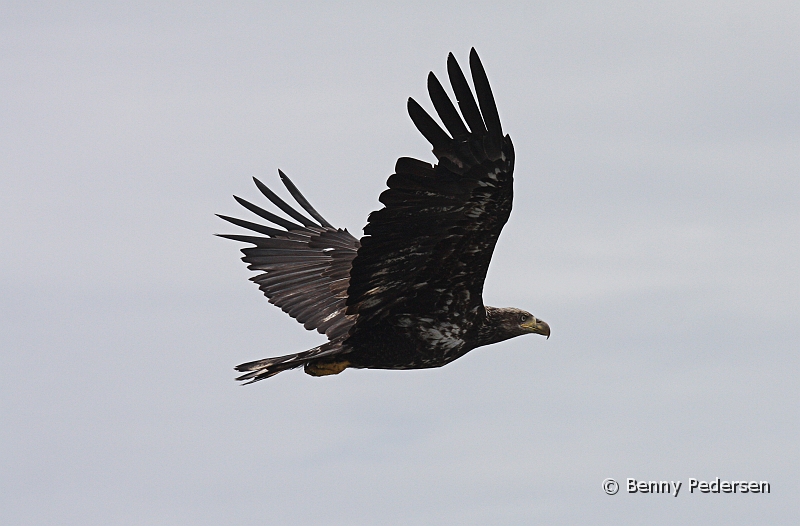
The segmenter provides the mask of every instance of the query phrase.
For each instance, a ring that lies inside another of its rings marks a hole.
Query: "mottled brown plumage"
[[[428,92],[447,133],[411,98],[408,102],[409,116],[431,145],[438,162],[435,166],[412,158],[400,158],[379,199],[385,207],[371,214],[360,242],[345,230],[335,228],[316,211],[281,171],[280,178],[300,207],[312,217],[306,217],[257,180],[256,184],[266,198],[295,221],[290,221],[237,197],[239,204],[276,226],[267,226],[226,216],[219,216],[236,225],[258,232],[263,236],[226,235],[222,236],[254,245],[243,250],[248,268],[262,273],[252,278],[271,301],[308,328],[327,335],[329,342],[304,352],[246,363],[236,368],[244,374],[237,379],[253,382],[302,365],[308,374],[319,376],[338,373],[347,368],[411,369],[443,366],[477,347],[528,333],[550,336],[549,326],[523,310],[510,308],[502,309],[482,305],[482,289],[494,247],[512,208],[514,152],[510,137],[504,136],[492,93],[481,62],[473,48],[469,59],[477,101],[452,53],[448,58],[448,74],[460,111],[454,105],[433,73],[428,76]]]

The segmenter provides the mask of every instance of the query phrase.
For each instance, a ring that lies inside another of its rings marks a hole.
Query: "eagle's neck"
[[[478,347],[500,342],[519,335],[519,332],[510,330],[506,322],[505,309],[486,306],[485,309],[486,314],[483,322],[479,327],[475,347]]]

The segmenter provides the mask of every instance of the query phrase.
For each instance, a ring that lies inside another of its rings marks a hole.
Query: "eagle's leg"
[[[305,373],[314,376],[336,375],[340,373],[350,365],[350,361],[342,360],[344,361],[330,362],[310,362],[305,364],[304,369]]]

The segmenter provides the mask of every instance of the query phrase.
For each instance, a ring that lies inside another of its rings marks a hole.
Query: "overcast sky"
[[[386,7],[352,2],[338,7],[296,3],[1,3],[0,21],[0,524],[94,525],[723,524],[797,524],[800,487],[800,359],[800,3],[788,2],[405,2]],[[260,201],[252,175],[279,189],[277,168],[284,169],[326,219],[358,236],[399,156],[435,159],[405,112],[407,96],[431,108],[424,85],[429,70],[446,79],[446,56],[451,50],[465,68],[470,46],[479,51],[517,154],[514,210],[496,249],[483,296],[489,305],[522,307],[551,324],[553,337],[526,336],[475,351],[443,369],[416,371],[348,370],[338,376],[313,378],[295,370],[244,388],[234,382],[233,365],[306,349],[324,341],[272,306],[251,282],[235,242],[211,236],[238,230],[212,214],[247,216],[230,195]],[[770,495],[689,494],[689,479],[710,480],[769,480]],[[603,494],[604,478],[683,481],[680,495]]]

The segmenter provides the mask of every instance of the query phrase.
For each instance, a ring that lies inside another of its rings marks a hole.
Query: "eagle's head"
[[[486,306],[486,320],[480,335],[480,345],[487,345],[525,334],[539,334],[550,338],[550,328],[547,323],[537,318],[527,311],[515,308],[498,308]]]

